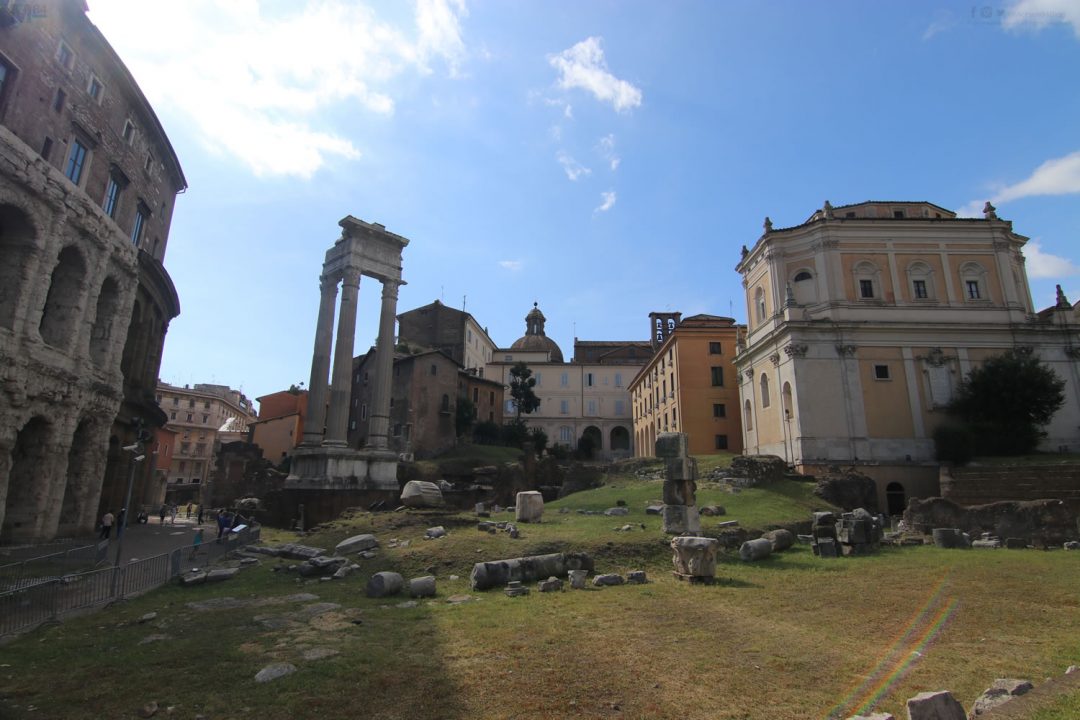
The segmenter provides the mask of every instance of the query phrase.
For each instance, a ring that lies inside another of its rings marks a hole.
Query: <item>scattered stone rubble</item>
[[[838,520],[833,512],[814,512],[813,519],[811,542],[814,554],[820,557],[835,557],[873,553],[878,549],[883,538],[882,521],[861,507],[853,511],[842,513]]]

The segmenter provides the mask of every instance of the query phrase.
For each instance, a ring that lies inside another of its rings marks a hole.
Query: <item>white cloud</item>
[[[611,170],[613,171],[617,170],[622,160],[615,151],[615,135],[609,134],[600,139],[597,145],[597,150],[601,156],[607,161]]]
[[[1023,250],[1026,260],[1025,264],[1029,277],[1034,279],[1057,278],[1080,274],[1080,266],[1067,258],[1043,252],[1040,241],[1032,240],[1025,245]]]
[[[524,262],[520,260],[502,260],[498,262],[500,267],[514,272],[519,271],[524,267]]]
[[[1076,36],[1080,39],[1080,4],[1074,0],[1020,0],[1007,9],[1002,21],[1003,27],[1007,29],[1014,29],[1024,26],[1033,26],[1035,30],[1040,30],[1050,25],[1061,23],[1067,23],[1071,25]]]
[[[938,12],[938,15],[925,30],[922,36],[923,41],[927,41],[938,34],[951,29],[956,25],[956,21],[949,11]]]
[[[423,0],[417,5],[415,40],[378,18],[372,8],[346,0],[334,0],[274,6],[275,13],[251,0],[191,0],[167,5],[119,0],[94,0],[90,16],[129,66],[153,105],[187,115],[202,142],[217,154],[238,158],[257,175],[291,175],[308,178],[332,158],[355,159],[361,155],[351,139],[320,122],[320,112],[330,107],[350,104],[375,115],[388,115],[394,112],[393,81],[407,72],[429,72],[428,61],[442,56],[453,73],[465,54],[458,21],[466,13],[462,0]],[[147,33],[144,29],[165,24],[167,32]]]
[[[564,117],[568,119],[573,119],[573,115],[572,106],[568,103],[564,109]]]
[[[642,91],[633,85],[612,75],[608,70],[601,47],[601,38],[589,37],[558,54],[549,57],[549,62],[560,74],[558,86],[564,89],[580,88],[592,93],[598,100],[611,103],[614,109],[620,112],[640,106],[642,99]]]
[[[419,35],[418,50],[426,71],[430,72],[425,63],[430,57],[442,57],[446,62],[451,76],[457,76],[460,64],[466,55],[465,45],[461,35],[460,18],[468,16],[464,0],[418,0],[415,15]]]
[[[605,212],[611,209],[616,203],[616,191],[606,191],[601,193],[601,197],[602,201],[600,205],[594,209],[594,213]]]
[[[1032,196],[1073,194],[1080,193],[1080,150],[1063,157],[1049,160],[1043,163],[1027,178],[1017,183],[1000,188],[990,197],[990,202],[995,204]],[[963,217],[981,217],[984,201],[972,201],[957,211]]]
[[[560,150],[555,157],[563,168],[568,178],[572,181],[577,181],[581,176],[591,174],[591,169],[582,165],[566,152]]]

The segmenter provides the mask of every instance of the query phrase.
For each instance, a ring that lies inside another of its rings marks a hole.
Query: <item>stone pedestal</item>
[[[666,534],[696,534],[701,532],[701,525],[698,510],[695,506],[677,505],[665,505],[662,510],[662,531]]]
[[[541,493],[537,491],[526,491],[517,493],[516,498],[515,515],[517,522],[540,522],[543,514],[544,504],[543,498]]]
[[[323,446],[311,448],[299,447],[294,451],[290,474],[285,483],[285,489],[357,490],[386,490],[396,492],[399,487],[397,479],[397,458],[396,453]]]
[[[674,537],[670,543],[673,550],[673,561],[676,576],[684,579],[711,580],[715,577],[716,563],[716,555],[719,544],[718,539],[701,537]]]

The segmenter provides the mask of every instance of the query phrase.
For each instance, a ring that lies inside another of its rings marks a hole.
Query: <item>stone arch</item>
[[[54,433],[53,425],[43,417],[35,416],[28,421],[17,434],[11,453],[10,470],[8,474],[3,519],[0,528],[0,544],[10,544],[38,538],[41,521],[49,495],[49,470],[52,466],[50,455]]]
[[[25,286],[36,245],[37,231],[31,220],[23,210],[12,205],[2,204],[0,208],[0,326],[10,330],[14,328],[16,314]]]
[[[108,362],[110,342],[120,302],[118,283],[111,276],[106,278],[102,284],[98,297],[97,305],[90,343],[90,356],[93,363],[99,367],[103,367]]]
[[[73,338],[77,335],[78,321],[82,311],[81,304],[83,286],[87,272],[86,263],[81,252],[75,246],[67,246],[60,252],[56,265],[53,270],[45,303],[43,307],[39,328],[42,340],[49,345],[62,349],[69,348]]]
[[[83,419],[77,427],[73,435],[67,463],[67,475],[62,491],[62,498],[59,504],[60,512],[57,535],[63,537],[73,536],[81,530],[82,518],[88,511],[88,490],[92,484],[92,475],[97,467],[95,456],[103,454],[104,448],[96,446],[95,433],[96,429],[95,424],[91,419]]]
[[[886,499],[888,515],[893,516],[902,515],[906,508],[906,493],[904,487],[900,482],[889,482],[886,488]]]
[[[613,451],[628,451],[630,448],[630,435],[628,429],[622,426],[614,426],[610,432],[610,449]]]

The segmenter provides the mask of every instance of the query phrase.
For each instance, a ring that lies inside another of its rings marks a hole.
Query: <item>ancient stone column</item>
[[[394,348],[394,334],[396,318],[396,304],[398,296],[399,281],[387,278],[383,283],[382,302],[375,360],[375,373],[368,447],[383,449],[388,447],[390,403]]]
[[[320,281],[321,296],[316,329],[309,387],[308,415],[305,422],[303,444],[311,446],[320,444],[323,438],[323,432],[326,421],[326,407],[334,315],[334,304],[337,293],[337,279],[323,276]]]
[[[353,354],[360,273],[358,268],[347,266],[343,272],[343,276],[337,337],[334,349],[334,362],[327,419],[326,436],[322,445],[347,447],[347,429],[353,360]]]

